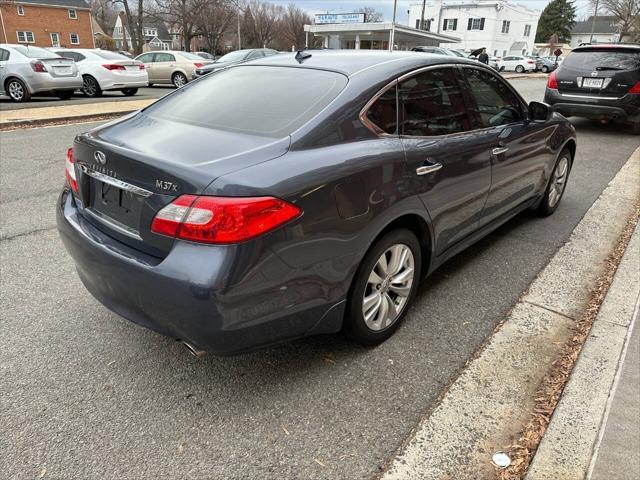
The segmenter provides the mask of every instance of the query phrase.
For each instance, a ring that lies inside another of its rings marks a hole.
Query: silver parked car
[[[83,87],[83,81],[73,60],[63,58],[56,54],[42,48],[30,46],[10,44],[0,44],[0,94],[7,94],[11,100],[17,102],[28,101],[32,95],[50,93],[62,99],[69,99],[75,90]]]

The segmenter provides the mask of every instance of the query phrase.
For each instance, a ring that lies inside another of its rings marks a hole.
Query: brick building
[[[84,0],[0,0],[0,43],[6,43],[32,45],[43,47],[61,47],[94,48],[94,37],[92,27],[90,7]]]

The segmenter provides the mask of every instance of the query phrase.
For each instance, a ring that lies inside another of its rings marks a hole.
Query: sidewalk
[[[640,363],[639,350],[640,336],[637,320],[640,303],[640,227],[637,227],[631,239],[580,355],[526,476],[526,480],[583,480],[624,480],[635,478],[640,469]]]
[[[113,102],[106,102],[45,107],[30,108],[14,110],[4,110],[0,111],[0,129],[13,128],[28,125],[54,124],[63,121],[69,121],[98,118],[106,118],[123,115],[140,109],[146,107],[158,99],[146,99],[144,100],[136,100]]]

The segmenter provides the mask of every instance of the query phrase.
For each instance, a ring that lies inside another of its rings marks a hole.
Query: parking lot
[[[473,355],[560,246],[639,143],[637,138],[618,126],[575,120],[578,131],[578,152],[565,197],[556,214],[543,219],[524,213],[442,267],[424,284],[402,327],[392,339],[373,350],[355,346],[339,335],[306,339],[241,356],[192,358],[180,344],[135,325],[106,310],[85,291],[55,230],[54,204],[64,180],[64,155],[74,135],[98,124],[91,123],[3,132],[1,136],[0,214],[2,221],[0,248],[1,315],[5,332],[0,341],[0,401],[3,474],[10,478],[99,478],[109,479],[170,478],[371,478],[379,471]],[[524,78],[512,82],[527,100],[542,100],[544,78]],[[141,90],[139,95],[162,95],[171,89],[158,87]]]

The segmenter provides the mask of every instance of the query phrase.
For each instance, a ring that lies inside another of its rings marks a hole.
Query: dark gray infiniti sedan
[[[415,294],[419,281],[442,263],[525,209],[534,209],[544,216],[553,213],[562,198],[576,150],[575,130],[567,120],[542,103],[526,104],[514,89],[490,68],[467,59],[415,53],[315,51],[273,56],[253,63],[231,67],[197,80],[142,110],[78,136],[66,157],[66,183],[57,206],[58,229],[86,288],[101,302],[119,315],[184,342],[192,352],[236,353],[288,339],[344,330],[359,342],[371,345],[387,339],[398,327]]]

